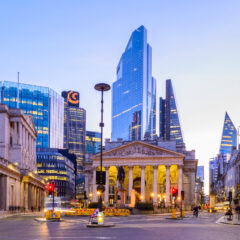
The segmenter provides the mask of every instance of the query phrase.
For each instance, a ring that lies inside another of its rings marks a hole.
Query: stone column
[[[146,201],[145,200],[145,166],[141,166],[141,188],[142,202]]]
[[[129,202],[131,198],[131,193],[133,186],[133,166],[129,166],[129,190],[128,192]]]
[[[93,201],[93,202],[97,202],[97,193],[96,178],[96,170],[98,169],[94,168],[93,169],[93,184],[92,182],[93,186],[93,189],[92,187],[93,191],[92,193],[93,199],[92,197]]]
[[[181,165],[179,165],[178,168],[178,197],[181,197],[181,192],[183,189],[183,170]]]
[[[28,188],[28,183],[25,183],[25,189],[24,196],[25,194],[24,201],[24,206],[26,211],[28,211],[28,194],[29,196],[28,191],[29,191]]]
[[[14,131],[13,140],[13,144],[16,145],[18,140],[17,131],[17,122],[14,122]]]
[[[154,192],[153,203],[155,205],[157,205],[157,193],[158,195],[157,188],[157,174],[158,166],[153,166],[154,171],[153,174],[153,194]]]
[[[105,199],[104,197],[105,206],[108,206],[109,200],[109,167],[105,167],[106,174],[106,178],[105,193],[105,197],[104,195]]]
[[[195,202],[195,172],[190,172],[189,175],[189,204],[191,204],[193,206]]]
[[[18,144],[21,145],[22,145],[22,126],[21,122],[18,122]]]
[[[166,206],[170,206],[171,202],[170,204],[170,166],[167,165],[166,168]]]
[[[85,187],[86,195],[88,198],[89,194],[89,174],[87,171],[85,174]]]

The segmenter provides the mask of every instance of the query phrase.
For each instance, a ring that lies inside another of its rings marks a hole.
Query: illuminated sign
[[[67,93],[67,97],[68,105],[70,106],[74,106],[79,107],[79,94],[78,92],[70,91]]]

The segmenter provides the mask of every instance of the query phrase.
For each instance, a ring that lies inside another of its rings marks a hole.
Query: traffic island
[[[218,219],[216,223],[226,224],[235,225],[240,225],[240,217],[239,217],[235,215],[232,216],[234,217],[230,220],[225,216],[223,216],[219,219]]]
[[[34,220],[41,223],[46,222],[60,222],[61,220],[61,222],[64,220],[60,219],[53,219],[39,218],[35,218]]]
[[[86,227],[91,228],[104,228],[113,227],[116,225],[114,224],[108,223],[104,224],[100,224],[90,223],[86,225]]]

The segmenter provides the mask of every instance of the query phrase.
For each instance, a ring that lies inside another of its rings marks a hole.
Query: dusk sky
[[[80,105],[87,110],[87,130],[99,131],[100,113],[100,93],[94,90],[94,85],[99,82],[105,82],[111,84],[116,80],[116,68],[119,60],[126,46],[132,32],[142,24],[148,29],[148,41],[152,48],[152,58],[153,74],[157,81],[157,103],[160,96],[165,97],[165,80],[171,77],[173,85],[185,143],[188,150],[195,149],[200,165],[205,164],[205,172],[208,176],[208,166],[209,158],[214,157],[219,149],[225,112],[226,110],[237,128],[240,123],[240,29],[240,0],[234,0],[180,0],[151,0],[123,0],[119,1],[103,0],[88,1],[74,0],[13,0],[0,2],[0,80],[17,81],[17,72],[20,71],[20,82],[50,87],[60,93],[64,90],[75,90],[80,92]],[[107,92],[105,95],[104,138],[111,138],[111,92]],[[205,188],[208,189],[208,182],[206,182]]]

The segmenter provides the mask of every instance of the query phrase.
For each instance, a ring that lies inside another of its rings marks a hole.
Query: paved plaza
[[[223,214],[216,214],[200,213],[198,219],[188,214],[188,217],[182,220],[171,220],[165,215],[132,215],[128,217],[107,217],[105,221],[116,225],[112,228],[97,228],[93,229],[85,228],[89,217],[75,217],[63,218],[63,222],[55,222],[41,223],[34,220],[35,217],[26,216],[12,217],[0,219],[0,240],[19,240],[68,239],[122,239],[138,240],[145,239],[149,240],[153,239],[178,240],[217,240],[240,240],[240,226],[236,225],[218,224],[217,221]]]

